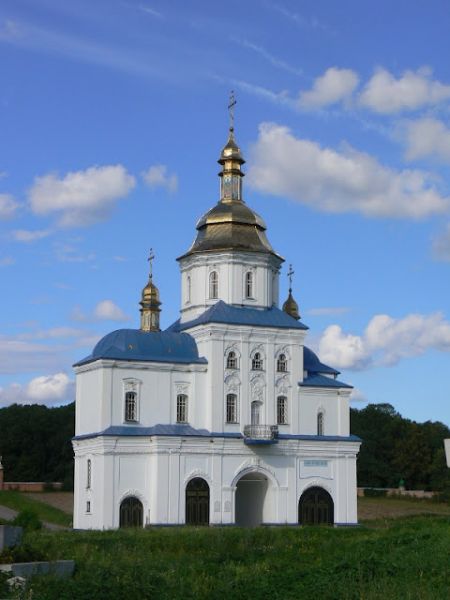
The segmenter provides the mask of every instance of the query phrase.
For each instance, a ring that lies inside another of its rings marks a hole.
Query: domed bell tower
[[[235,138],[233,109],[236,102],[232,93],[229,104],[230,120],[228,139],[220,154],[218,161],[222,168],[219,173],[220,183],[220,200],[201,217],[196,226],[197,232],[195,239],[188,251],[178,258],[182,277],[181,322],[194,319],[216,302],[221,300],[228,304],[256,308],[267,308],[278,305],[278,279],[280,266],[284,259],[275,252],[266,235],[266,225],[263,219],[243,201],[243,177],[242,166],[245,162]]]
[[[160,308],[161,303],[159,299],[159,290],[153,282],[152,279],[152,265],[154,258],[153,250],[150,250],[150,254],[148,259],[149,263],[149,279],[147,284],[142,291],[142,298],[140,302],[141,323],[140,328],[143,331],[149,332],[154,331],[160,331],[159,321],[160,319]]]

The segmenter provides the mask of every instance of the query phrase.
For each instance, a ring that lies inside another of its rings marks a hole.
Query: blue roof
[[[149,427],[120,425],[118,426],[111,426],[102,431],[78,436],[76,436],[72,439],[84,439],[102,436],[179,436],[212,437],[243,438],[242,434],[238,432],[212,433],[204,429],[196,429],[188,424],[159,424]]]
[[[317,355],[308,347],[304,346],[303,352],[304,360],[304,369],[311,373],[326,373],[336,375],[338,375],[340,372],[333,368],[321,362]]]
[[[102,431],[76,436],[72,439],[78,440],[94,438],[102,436],[127,436],[131,437],[140,436],[172,436],[197,437],[243,439],[244,436],[239,432],[210,432],[204,429],[196,429],[187,424],[158,424],[152,427],[134,426],[111,426]],[[361,441],[360,438],[354,435],[346,436],[324,436],[297,434],[283,434],[279,433],[278,438],[280,440],[296,439],[309,441],[311,440],[336,442],[334,441],[346,442]]]
[[[181,324],[179,320],[172,324],[166,331],[180,331],[191,328],[195,326],[210,323],[219,323],[277,328],[305,330],[309,328],[275,306],[267,309],[259,309],[227,304],[220,300],[195,319]]]
[[[308,387],[313,387],[336,388],[348,388],[352,389],[354,387],[347,384],[323,375],[318,374],[314,374],[304,379],[303,382],[299,382],[299,386]]]
[[[113,359],[129,361],[139,361],[162,362],[190,364],[194,363],[201,364],[207,364],[206,359],[199,357],[195,340],[188,333],[164,332],[149,332],[133,329],[120,329],[108,334],[99,341],[90,355],[78,362],[74,366],[82,365],[100,359]]]

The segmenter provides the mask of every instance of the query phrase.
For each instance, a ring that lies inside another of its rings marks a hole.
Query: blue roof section
[[[341,436],[323,435],[321,436],[317,435],[295,434],[279,434],[278,437],[279,440],[290,439],[295,439],[307,441],[335,442],[362,442],[362,439],[358,436],[351,434],[348,436]]]
[[[326,373],[336,375],[340,374],[340,372],[333,368],[321,362],[317,355],[308,347],[304,346],[303,352],[304,358],[304,369],[311,373]]]
[[[93,438],[103,436],[180,436],[187,437],[191,436],[198,437],[218,437],[235,438],[239,439],[243,437],[241,433],[237,432],[212,433],[204,429],[196,429],[187,424],[158,424],[152,427],[132,426],[121,425],[117,426],[111,426],[102,431],[73,437],[76,440]]]
[[[111,426],[102,431],[93,433],[76,436],[72,439],[77,440],[89,439],[104,436],[125,437],[148,436],[165,436],[198,437],[238,439],[244,439],[244,436],[239,432],[210,432],[204,429],[196,429],[187,424],[158,424],[152,427],[132,426]],[[308,441],[343,442],[347,442],[362,441],[359,437],[354,435],[346,436],[325,436],[294,434],[279,434],[277,440],[283,440],[296,439]]]
[[[207,364],[206,359],[199,357],[196,342],[188,333],[165,332],[149,332],[133,329],[121,329],[109,333],[99,341],[90,355],[78,362],[73,366],[79,366],[100,359],[113,359],[129,361],[141,361],[190,364]]]
[[[307,326],[276,307],[272,307],[267,309],[259,309],[241,306],[231,305],[220,300],[195,319],[181,324],[179,320],[172,324],[166,331],[182,331],[200,325],[211,323],[222,323],[226,324],[255,326],[277,328],[307,330]]]
[[[312,387],[335,388],[344,388],[353,389],[353,386],[350,385],[320,374],[314,374],[304,379],[303,382],[299,382],[298,386],[307,387]]]

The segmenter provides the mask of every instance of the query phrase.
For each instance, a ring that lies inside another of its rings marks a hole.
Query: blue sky
[[[406,417],[418,420],[440,420],[450,425],[448,370],[450,355],[450,74],[448,66],[450,17],[447,2],[246,0],[239,2],[107,0],[63,2],[55,0],[3,0],[0,6],[0,279],[1,283],[0,344],[0,406],[15,402],[57,404],[74,399],[72,363],[86,355],[101,336],[118,327],[138,327],[140,291],[146,282],[148,248],[155,249],[155,279],[161,291],[163,327],[177,319],[179,307],[179,273],[176,258],[186,251],[194,237],[196,220],[218,200],[217,158],[226,138],[228,93],[236,90],[236,134],[246,160],[245,199],[266,220],[270,242],[287,261],[282,275],[281,302],[287,294],[287,264],[294,263],[294,290],[304,322],[310,326],[308,342],[324,360],[343,370],[342,379],[355,385],[354,406],[361,407],[367,402],[389,402]]]

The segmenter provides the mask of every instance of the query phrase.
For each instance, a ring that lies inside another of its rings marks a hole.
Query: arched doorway
[[[264,512],[265,504],[268,488],[268,481],[266,476],[258,472],[251,472],[242,476],[237,483],[235,495],[235,521],[236,525],[246,527],[252,527],[257,526],[264,522],[265,518]]]
[[[334,524],[334,505],[332,497],[327,491],[320,487],[311,487],[304,492],[300,498],[299,505],[298,519],[300,524],[305,525]]]
[[[190,480],[186,487],[186,516],[185,523],[191,525],[209,525],[209,507],[210,501],[209,494],[209,487],[207,482],[201,478],[197,477]]]
[[[143,506],[139,499],[131,496],[126,498],[121,502],[120,509],[120,527],[143,527]]]

